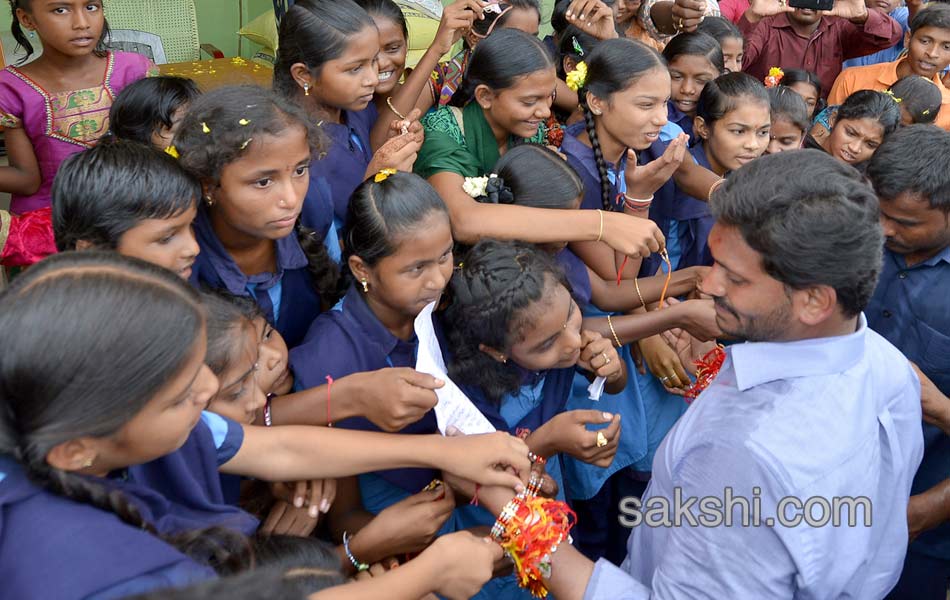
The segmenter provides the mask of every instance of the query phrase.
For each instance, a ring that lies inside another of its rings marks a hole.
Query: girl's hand
[[[359,538],[359,545],[388,556],[420,552],[429,546],[444,523],[451,515],[456,505],[454,495],[449,487],[441,485],[436,488],[415,494],[386,508],[362,528],[353,539]]]
[[[321,480],[306,480],[295,482],[294,484],[278,483],[271,484],[271,492],[277,499],[290,503],[297,509],[308,508],[310,517],[316,519],[320,513],[328,513],[336,495],[337,483],[336,479],[323,479]]]
[[[416,135],[423,135],[423,127],[420,122],[421,112],[418,108],[414,108],[404,119],[396,119],[391,122],[387,132],[387,139],[390,139],[409,134]]]
[[[386,432],[397,432],[424,417],[437,404],[438,399],[434,391],[444,386],[444,381],[439,380],[428,374],[418,372],[411,368],[385,368],[380,370],[354,374],[349,376],[357,380],[359,393],[355,394],[357,414],[366,418]]]
[[[636,152],[632,150],[627,150],[627,167],[625,173],[625,177],[627,185],[627,195],[633,198],[642,199],[647,199],[668,182],[684,160],[688,143],[688,136],[682,132],[678,137],[672,140],[667,147],[662,156],[644,165],[638,165]]]
[[[645,362],[651,373],[659,379],[668,392],[680,395],[692,384],[688,376],[680,356],[661,336],[656,335],[638,341]]]
[[[714,301],[710,299],[693,299],[681,302],[675,298],[666,298],[667,306],[674,307],[681,305],[684,312],[682,323],[682,328],[686,329],[691,335],[701,341],[713,341],[720,337],[725,337],[717,322]]]
[[[312,533],[318,523],[318,517],[313,517],[307,508],[298,508],[283,500],[277,500],[273,505],[268,515],[259,528],[258,533],[265,535],[285,535],[301,537],[307,537]]]
[[[659,228],[652,220],[614,212],[602,212],[604,226],[601,239],[617,252],[632,258],[639,258],[646,257],[665,248],[665,239]]]
[[[492,578],[494,563],[502,559],[503,553],[501,547],[490,539],[477,537],[466,531],[461,531],[439,537],[430,547],[414,560],[422,561],[429,565],[429,572],[434,583],[434,592],[452,600],[470,598],[479,592],[484,584]]]
[[[528,447],[524,441],[505,432],[445,437],[440,440],[442,443],[439,455],[442,461],[440,469],[485,486],[504,486],[519,492],[524,489],[524,484],[527,480],[531,464],[528,455]]]
[[[623,375],[623,366],[616,349],[610,341],[594,331],[584,330],[581,334],[582,351],[576,365],[598,376],[605,377],[608,382],[613,382]]]
[[[365,173],[366,178],[372,177],[387,167],[401,171],[410,172],[423,142],[424,136],[420,126],[419,131],[411,131],[388,140],[379,148],[373,156]]]
[[[618,37],[613,16],[613,10],[600,0],[573,0],[569,6],[566,15],[567,21],[582,31],[601,40],[610,39]]]
[[[582,461],[605,468],[611,464],[619,444],[620,415],[594,410],[572,410],[557,414],[541,428],[549,428],[553,446],[557,452],[564,452]],[[609,422],[608,427],[592,431],[587,428],[588,424],[602,425]]]
[[[490,3],[480,0],[457,0],[451,4],[445,7],[432,46],[442,55],[450,51],[452,47],[466,31],[471,29],[475,21],[484,19],[484,7]]]
[[[690,32],[695,31],[698,26],[703,20],[705,16],[707,7],[705,0],[674,0],[671,11],[674,27],[677,32]]]

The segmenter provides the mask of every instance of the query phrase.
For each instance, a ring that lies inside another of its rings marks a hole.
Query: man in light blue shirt
[[[638,598],[882,598],[897,581],[906,549],[908,530],[906,512],[911,481],[922,455],[920,385],[908,362],[891,344],[869,329],[862,312],[874,289],[881,266],[882,235],[876,198],[857,171],[818,151],[806,150],[762,157],[732,174],[710,203],[717,220],[708,241],[716,263],[701,287],[715,298],[719,328],[748,342],[729,347],[720,373],[666,436],[654,458],[653,477],[638,513],[633,502],[624,510],[636,524],[628,542],[629,556],[620,569],[605,561],[591,563],[565,544],[554,555],[549,588],[558,600]],[[755,519],[756,505],[760,523],[744,524],[744,518]],[[732,517],[732,527],[716,520]]]

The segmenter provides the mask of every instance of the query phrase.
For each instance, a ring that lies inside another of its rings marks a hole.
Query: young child
[[[771,118],[770,141],[765,153],[771,154],[802,148],[805,137],[811,126],[807,105],[801,96],[788,87],[779,85],[768,89]]]
[[[722,48],[725,72],[736,72],[741,71],[744,54],[744,38],[741,32],[735,24],[727,18],[715,16],[706,16],[697,28],[697,32],[709,35],[717,40]]]
[[[715,38],[701,33],[687,33],[675,36],[667,45],[662,54],[667,61],[671,82],[671,95],[668,105],[668,120],[677,125],[689,135],[690,143],[695,145],[699,140],[694,136],[693,126],[700,95],[706,84],[726,72],[722,48]]]
[[[126,87],[116,98],[110,110],[110,133],[115,137],[152,145],[163,150],[168,147],[191,103],[199,96],[200,92],[195,82],[187,78],[168,76],[158,76],[140,80]]]
[[[95,249],[114,250],[123,255],[139,258],[165,268],[185,279],[189,278],[199,250],[192,228],[201,194],[201,187],[197,180],[183,170],[175,159],[156,149],[134,142],[118,139],[107,139],[95,147],[71,156],[65,160],[56,176],[52,190],[52,222],[58,251]]]
[[[890,88],[890,92],[899,102],[901,114],[901,124],[905,126],[913,124],[931,124],[935,122],[941,111],[942,101],[941,91],[933,81],[914,75],[910,75],[899,80]]]
[[[300,109],[261,87],[247,86],[215,89],[196,100],[186,116],[174,141],[181,165],[202,183],[204,200],[195,222],[195,231],[201,250],[190,279],[195,283],[226,290],[233,295],[254,297],[271,322],[292,347],[300,342],[313,319],[324,309],[335,303],[338,293],[338,269],[323,244],[323,237],[301,227],[298,222],[310,180],[307,175],[319,136]]]
[[[274,72],[274,89],[279,95],[301,107],[326,138],[325,146],[310,167],[311,184],[303,207],[302,224],[322,234],[329,232],[333,225],[337,230],[328,238],[335,238],[345,219],[347,202],[354,189],[368,176],[388,167],[409,170],[422,140],[418,122],[409,130],[414,115],[397,126],[392,139],[377,150],[371,143],[370,132],[378,117],[373,98],[378,83],[377,58],[380,50],[378,30],[372,18],[352,0],[314,0],[294,4],[280,22],[279,47]]]
[[[193,290],[168,271],[115,253],[84,252],[61,254],[26,272],[5,291],[0,304],[0,324],[21,343],[0,347],[3,412],[0,440],[3,452],[0,497],[5,514],[0,555],[12,570],[4,589],[20,598],[39,593],[43,598],[119,597],[159,587],[179,585],[213,576],[211,570],[191,560],[158,537],[158,532],[181,531],[189,513],[179,513],[178,499],[137,478],[143,468],[155,474],[161,466],[177,465],[179,477],[163,484],[198,490],[218,480],[215,466],[213,479],[204,480],[208,466],[221,465],[222,471],[268,479],[289,480],[396,466],[450,466],[483,481],[517,482],[517,477],[495,474],[488,464],[503,463],[525,472],[530,468],[525,445],[500,434],[460,438],[390,436],[315,428],[244,428],[221,417],[202,417],[202,412],[219,385],[203,361],[206,347],[204,313]],[[194,535],[175,539],[179,545],[189,540],[208,545],[190,547],[201,556],[215,555],[227,569],[226,547],[207,536]],[[60,565],[37,578],[32,571],[45,564]],[[56,332],[56,336],[37,336],[37,324]],[[233,533],[216,531],[219,541],[236,541]],[[89,362],[92,353],[102,360]]]
[[[476,202],[466,190],[466,179],[488,175],[500,156],[514,145],[525,142],[540,143],[544,140],[543,122],[549,117],[556,76],[552,59],[540,41],[518,30],[504,29],[483,40],[474,52],[463,87],[453,96],[453,106],[440,108],[424,118],[425,140],[414,168],[415,172],[428,179],[444,200],[449,210],[456,242],[470,243],[481,237],[523,240],[538,243],[601,240],[624,254],[638,256],[659,250],[660,244],[652,224],[609,212],[573,214],[511,206],[488,205]]]
[[[21,67],[11,65],[0,72],[0,125],[3,129],[10,165],[0,167],[0,191],[12,193],[10,211],[14,217],[31,219],[35,224],[23,230],[30,239],[19,242],[30,247],[30,251],[4,257],[4,266],[25,266],[55,251],[50,220],[50,195],[54,176],[62,161],[68,156],[94,145],[109,128],[109,110],[115,95],[131,82],[146,76],[154,66],[140,54],[108,52],[105,46],[108,30],[100,0],[66,0],[53,10],[46,0],[11,0],[13,37],[30,57],[34,50],[30,39],[40,39],[44,53],[33,62]],[[25,216],[39,210],[32,218]]]
[[[900,126],[901,116],[898,102],[891,95],[870,90],[861,90],[849,96],[829,121],[830,130],[826,136],[816,139],[817,125],[806,138],[804,147],[821,149],[839,160],[857,167],[861,169],[888,135]]]
[[[822,85],[817,75],[813,72],[800,69],[787,69],[781,78],[780,85],[788,87],[798,93],[804,99],[809,110],[809,118],[814,119],[825,108],[826,104],[825,100],[821,96]]]

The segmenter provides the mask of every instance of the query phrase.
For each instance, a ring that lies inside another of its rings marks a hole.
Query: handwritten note
[[[432,322],[432,313],[437,303],[433,302],[424,308],[415,319],[414,326],[418,342],[416,370],[428,374],[445,381],[445,385],[435,391],[439,401],[435,407],[438,428],[444,434],[449,427],[453,426],[466,435],[494,432],[495,429],[456,384],[449,379],[439,343]]]

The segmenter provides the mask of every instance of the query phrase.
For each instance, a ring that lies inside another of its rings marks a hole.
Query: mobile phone
[[[788,0],[788,5],[793,8],[817,10],[822,11],[829,11],[833,9],[835,0]]]

